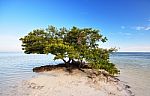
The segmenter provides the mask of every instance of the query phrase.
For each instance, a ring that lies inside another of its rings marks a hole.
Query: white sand
[[[23,83],[23,88],[20,95],[23,96],[130,96],[130,92],[120,81],[118,82],[114,82],[113,80],[108,82],[106,82],[106,78],[100,77],[102,78],[96,78],[92,79],[88,78],[86,74],[78,71],[75,71],[71,74],[62,70],[54,70],[52,71],[39,73],[39,75],[38,76],[33,78],[30,80]]]

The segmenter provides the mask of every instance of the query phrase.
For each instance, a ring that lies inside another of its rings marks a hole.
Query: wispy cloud
[[[139,31],[143,30],[147,31],[150,30],[150,26],[138,26],[134,27],[134,29]]]
[[[148,18],[147,21],[147,25],[141,25],[132,27],[130,28],[138,31],[149,31],[150,30],[150,26],[149,21],[150,23],[150,18]]]
[[[136,28],[135,26],[135,30],[142,30],[146,27],[141,26],[137,26]]]
[[[121,29],[125,29],[125,26],[121,26]]]
[[[144,29],[146,30],[150,30],[150,26],[149,26]]]
[[[128,32],[119,32],[120,35],[129,36],[133,35],[132,34]]]

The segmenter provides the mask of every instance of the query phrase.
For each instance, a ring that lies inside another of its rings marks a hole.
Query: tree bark
[[[67,61],[64,59],[62,59],[66,65],[67,68],[69,68],[70,63],[71,59],[70,57],[68,61]]]
[[[71,59],[70,57],[69,60],[68,59],[67,63],[70,63]]]
[[[66,60],[65,59],[61,59],[65,62],[63,63],[66,63]]]
[[[81,69],[82,61],[81,59],[79,66],[79,69]]]

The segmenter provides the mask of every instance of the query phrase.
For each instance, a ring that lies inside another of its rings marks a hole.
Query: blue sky
[[[114,47],[119,48],[119,51],[150,51],[150,0],[0,0],[0,51],[21,51],[21,43],[18,39],[34,29],[39,28],[45,28],[49,25],[53,25],[57,27],[64,27],[71,28],[72,26],[76,26],[81,28],[86,27],[90,27],[95,28],[101,30],[101,33],[108,38],[108,42],[101,45],[101,47],[109,48]]]

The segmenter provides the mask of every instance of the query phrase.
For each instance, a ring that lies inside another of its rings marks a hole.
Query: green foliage
[[[111,74],[113,75],[119,73],[118,69],[117,69],[113,63],[110,63],[109,58],[109,54],[115,50],[114,48],[108,49],[99,48],[99,46],[98,42],[103,42],[103,43],[107,41],[107,38],[102,36],[103,35],[99,34],[99,30],[97,30],[90,28],[85,28],[81,29],[76,27],[72,27],[71,29],[62,28],[58,29],[56,27],[52,26],[48,26],[48,28],[44,30],[42,29],[40,29],[34,30],[27,35],[20,39],[22,42],[23,50],[25,50],[25,53],[29,54],[32,53],[43,54],[47,54],[51,53],[51,54],[55,55],[54,60],[61,59],[66,63],[69,64],[75,60],[77,60],[82,63],[83,59],[84,60],[90,64],[88,65],[95,69],[103,69],[107,71]],[[69,58],[69,60],[67,61],[63,58]]]
[[[33,32],[31,32],[26,36],[22,38],[19,39],[21,40],[23,44],[22,43],[23,48],[21,49],[25,50],[25,53],[30,54],[30,53],[34,53],[43,54],[44,52],[45,45],[46,41],[45,42],[46,32],[45,34],[44,30],[40,29],[36,29],[38,30],[33,30]]]

